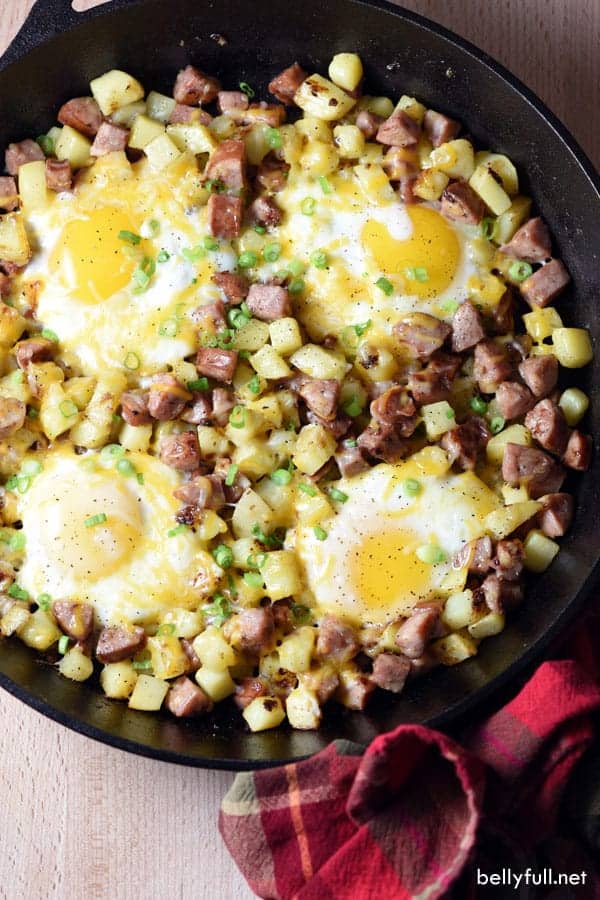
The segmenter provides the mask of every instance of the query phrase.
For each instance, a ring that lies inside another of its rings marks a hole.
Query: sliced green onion
[[[267,144],[271,149],[280,149],[283,144],[283,139],[281,133],[278,128],[270,127],[265,130],[265,136]]]
[[[208,235],[203,238],[203,245],[206,250],[211,251],[217,251],[219,248],[219,242],[212,236]]]
[[[41,593],[38,597],[36,601],[38,607],[43,610],[48,610],[52,602],[51,594],[46,593]]]
[[[138,268],[135,269],[133,273],[133,277],[138,286],[134,291],[140,293],[148,288],[150,281],[156,270],[156,262],[150,257],[144,257]]]
[[[322,541],[326,540],[327,536],[327,532],[320,526],[318,525],[313,527],[313,532],[318,541]]]
[[[445,301],[441,305],[441,309],[446,313],[450,315],[454,315],[459,307],[459,302],[450,299]]]
[[[220,624],[226,620],[231,614],[231,607],[227,598],[222,594],[215,594],[213,603],[206,607],[206,611],[210,615],[214,615],[216,624]]]
[[[89,517],[84,520],[84,524],[86,528],[90,528],[102,524],[107,521],[107,515],[104,513],[100,513]]]
[[[233,408],[229,416],[229,424],[233,427],[239,429],[243,428],[246,423],[246,411],[244,407],[238,404],[233,407]]]
[[[26,493],[29,489],[31,485],[31,480],[32,480],[30,476],[18,476],[17,479],[17,489],[20,494]]]
[[[158,627],[156,634],[158,636],[171,636],[175,635],[176,627],[174,623],[163,623]]]
[[[330,497],[335,501],[343,503],[347,502],[348,498],[348,494],[345,493],[334,487],[331,487],[328,492]]]
[[[76,415],[79,411],[77,405],[71,400],[67,399],[62,401],[59,405],[59,409],[62,415],[66,418],[70,418]]]
[[[125,477],[129,477],[135,475],[136,471],[135,467],[131,461],[127,459],[120,459],[117,463],[116,467],[118,472]]]
[[[327,267],[328,259],[326,253],[323,251],[316,251],[311,255],[310,260],[313,266],[318,269],[324,269]]]
[[[246,560],[246,564],[253,569],[261,569],[264,565],[267,559],[267,555],[265,552],[261,552],[257,554],[249,554]]]
[[[8,490],[16,490],[17,486],[18,479],[16,475],[13,475],[8,478],[5,484],[5,488]]]
[[[493,232],[495,223],[495,219],[490,217],[486,217],[481,221],[480,228],[481,236],[485,239],[491,239]]]
[[[265,246],[262,252],[263,258],[268,262],[274,262],[278,260],[280,256],[281,252],[281,245],[275,242],[265,245]]]
[[[376,286],[381,290],[388,296],[392,294],[394,289],[392,284],[386,277],[382,276],[375,282],[375,286]]]
[[[305,286],[304,279],[300,278],[293,278],[290,282],[288,286],[288,291],[293,294],[300,293],[304,290]]]
[[[167,537],[171,538],[176,536],[188,530],[188,525],[181,523],[172,528],[167,531]]]
[[[66,635],[62,635],[58,642],[58,650],[59,654],[64,656],[68,650],[69,644],[69,637]]]
[[[140,235],[127,230],[121,230],[118,234],[118,238],[123,241],[131,245],[136,245],[140,244],[142,239]]]
[[[305,265],[298,259],[292,259],[288,265],[288,269],[291,274],[295,276],[299,276],[303,274],[305,270]]]
[[[271,535],[266,535],[261,528],[259,523],[254,523],[251,530],[253,535],[262,543],[269,547],[282,546],[283,540],[275,533]]]
[[[31,419],[35,419],[39,417],[39,412],[35,407],[31,406],[27,408],[27,416]]]
[[[297,604],[292,604],[291,609],[292,614],[297,624],[306,624],[312,621],[312,613],[309,607]]]
[[[42,464],[37,460],[30,459],[24,461],[21,467],[21,473],[24,475],[29,475],[34,476],[38,474],[42,471]]]
[[[490,424],[490,429],[493,434],[498,434],[504,428],[505,422],[504,417],[496,416],[491,419]]]
[[[422,489],[421,483],[416,479],[412,478],[408,478],[403,480],[401,484],[401,491],[404,496],[410,497],[414,497],[418,495]]]
[[[478,396],[473,396],[470,401],[470,408],[478,414],[483,415],[487,411],[488,407],[488,403]]]
[[[349,448],[354,448],[358,446],[357,444],[357,440],[355,439],[346,439],[344,442],[344,446],[348,447]]]
[[[245,314],[241,309],[234,308],[228,311],[227,316],[228,321],[231,326],[236,329],[239,329],[243,327],[250,321],[250,317]]]
[[[257,395],[261,392],[261,386],[260,379],[258,374],[254,374],[252,378],[248,381],[247,385],[248,389],[252,394]]]
[[[359,343],[357,334],[354,326],[345,326],[340,333],[340,341],[343,347],[348,353],[353,355],[356,351]]]
[[[225,188],[225,184],[221,180],[217,179],[208,179],[204,182],[204,186],[209,193],[215,193],[219,194],[224,192]]]
[[[410,280],[415,280],[421,282],[425,282],[429,280],[428,270],[423,267],[414,267],[405,269],[405,273],[406,277]]]
[[[152,670],[152,663],[150,659],[146,659],[144,660],[133,660],[133,667],[136,672],[137,671],[147,672]]]
[[[219,544],[212,552],[214,558],[216,562],[221,568],[225,569],[229,568],[233,564],[234,558],[233,552],[229,546],[225,544]]]
[[[138,369],[140,365],[140,359],[138,355],[133,351],[129,351],[126,356],[123,363],[126,368],[131,371],[134,371]]]
[[[203,377],[187,382],[187,386],[188,390],[194,392],[198,392],[207,391],[209,387],[208,377],[203,376]]]
[[[438,546],[433,544],[420,545],[416,550],[416,554],[419,560],[424,563],[430,565],[435,565],[446,561],[447,557],[446,553]]]
[[[254,588],[262,588],[264,583],[263,577],[257,572],[247,572],[243,574],[243,579],[245,583]]]
[[[287,484],[291,481],[292,477],[291,473],[286,469],[276,469],[270,476],[271,480],[278,485],[282,486]]]
[[[454,410],[451,408],[446,411],[446,418],[450,420],[454,419]]]
[[[141,473],[137,473],[136,477],[137,481],[140,485],[144,485],[145,479],[144,480],[144,475]]]
[[[345,402],[342,407],[345,413],[350,416],[354,418],[358,416],[362,413],[363,407],[357,397],[354,394],[350,399]]]
[[[235,481],[238,470],[238,466],[235,464],[231,464],[228,469],[225,480],[225,485],[229,487],[233,486]]]
[[[154,237],[157,236],[160,230],[160,222],[156,219],[151,219],[147,224],[148,231],[150,232],[150,235]]]
[[[167,250],[163,249],[161,249],[158,254],[157,257],[157,261],[158,263],[162,263],[167,262],[170,258],[170,254]]]
[[[524,261],[516,261],[508,268],[508,273],[510,278],[518,282],[522,282],[532,274],[533,270],[531,265]]]
[[[14,384],[20,384],[24,382],[24,374],[21,370],[16,370],[11,373],[10,377],[10,381]]]
[[[19,531],[14,533],[11,537],[9,542],[9,546],[10,550],[14,552],[18,552],[24,549],[26,544],[26,537],[23,531]]]
[[[259,225],[257,225],[259,224],[255,225],[253,230],[257,233],[263,235],[265,234],[267,230],[265,226]]]
[[[239,255],[238,264],[240,268],[248,268],[252,267],[256,265],[258,260],[257,254],[253,251],[245,251]]]
[[[357,324],[353,326],[355,332],[357,337],[361,337],[372,325],[372,320],[370,319],[365,322],[361,324]]]
[[[158,333],[160,336],[173,338],[177,335],[179,328],[179,324],[175,318],[171,318],[166,320],[158,327]]]
[[[46,339],[52,342],[57,343],[59,342],[59,338],[57,334],[52,330],[47,328],[43,328],[41,332],[41,336]]]
[[[206,256],[206,250],[202,245],[198,245],[190,249],[189,247],[183,248],[181,252],[184,259],[189,262],[195,262]]]
[[[319,176],[318,181],[322,190],[323,194],[330,194],[334,191],[328,179],[324,176]]]
[[[25,601],[29,600],[29,594],[26,590],[22,588],[15,582],[9,587],[7,592],[10,597],[14,599],[24,600]]]
[[[302,492],[308,495],[313,497],[317,495],[317,489],[313,485],[306,483],[302,482],[298,484],[298,489]]]
[[[301,211],[303,215],[309,216],[313,216],[317,204],[315,199],[311,197],[307,197],[302,200],[301,206]]]
[[[253,88],[246,82],[240,82],[239,85],[240,90],[250,99],[251,99],[255,96],[255,92]]]
[[[119,444],[108,444],[102,448],[100,455],[101,461],[111,461],[123,457],[126,449]]]
[[[36,142],[40,146],[44,153],[48,157],[55,155],[55,147],[54,140],[48,135],[41,135],[36,138]]]

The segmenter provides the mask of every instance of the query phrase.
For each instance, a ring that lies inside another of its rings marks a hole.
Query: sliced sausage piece
[[[460,131],[461,127],[459,122],[436,111],[430,109],[426,111],[423,122],[423,126],[425,134],[435,149],[442,144],[455,139]]]
[[[391,653],[382,653],[374,660],[371,678],[374,683],[382,689],[396,693],[401,693],[411,669],[411,662],[409,658],[402,655]]]
[[[568,440],[568,443],[562,461],[568,467],[577,471],[587,471],[591,463],[592,451],[592,437],[577,430],[573,430]]]
[[[319,622],[316,645],[316,654],[320,659],[342,663],[347,662],[356,655],[360,647],[357,637],[353,629],[348,625],[336,618],[328,615]]]
[[[566,287],[570,281],[570,276],[561,260],[553,259],[541,267],[519,285],[522,296],[532,309],[547,307]]]
[[[342,476],[348,478],[355,476],[368,469],[369,466],[358,446],[342,446],[335,454],[335,460]]]
[[[27,139],[20,142],[9,144],[5,154],[5,165],[9,175],[13,176],[18,175],[18,170],[21,165],[34,161],[44,160],[45,156],[40,146],[33,139]]]
[[[147,425],[152,423],[152,417],[149,411],[148,404],[148,392],[141,389],[134,389],[136,390],[127,391],[122,394],[120,399],[121,405],[121,414],[126,423],[133,426],[140,426]]]
[[[193,106],[208,104],[216,99],[221,88],[220,82],[216,79],[205,74],[191,65],[189,65],[178,73],[174,86],[173,95],[176,102],[184,105]]]
[[[511,240],[499,248],[500,253],[532,263],[541,262],[551,257],[551,240],[549,231],[544,221],[539,216],[530,219],[516,231]]]
[[[362,131],[367,141],[373,140],[384,120],[382,116],[367,110],[361,110],[356,117],[356,126]]]
[[[196,124],[209,125],[213,118],[206,110],[177,103],[176,103],[169,117],[169,124],[188,124],[192,123]]]
[[[502,464],[502,475],[505,481],[514,486],[521,484],[527,485],[530,496],[535,499],[549,493],[555,493],[559,491],[565,477],[565,472],[561,465],[556,462],[544,451],[533,448],[507,442],[504,453]]]
[[[224,304],[221,299],[212,302],[203,304],[192,311],[191,316],[193,322],[201,331],[213,333],[217,334],[222,331],[227,327]]]
[[[500,577],[508,581],[517,581],[523,572],[524,564],[524,550],[522,542],[516,539],[498,541],[491,563],[492,566]]]
[[[528,387],[517,382],[511,381],[507,381],[500,384],[496,392],[496,401],[501,415],[506,421],[525,415],[535,405],[535,399]]]
[[[4,300],[9,297],[12,289],[11,285],[12,283],[10,278],[4,272],[0,271],[0,300]]]
[[[242,610],[232,622],[231,642],[241,650],[250,654],[255,655],[269,648],[273,640],[275,628],[273,614],[270,607],[259,607]]]
[[[178,678],[172,683],[165,700],[166,707],[175,717],[192,717],[212,710],[213,702],[203,690],[189,678],[184,675]]]
[[[251,126],[257,123],[264,123],[273,128],[279,127],[285,120],[285,111],[284,107],[278,104],[271,104],[261,101],[261,102],[249,105],[248,109],[230,109],[227,114],[236,125],[241,126]]]
[[[497,574],[490,574],[484,581],[481,586],[481,590],[487,606],[492,612],[499,613],[503,613],[515,607],[523,599],[523,590],[521,585],[517,582],[505,580]]]
[[[248,308],[256,318],[269,322],[284,317],[289,317],[292,312],[290,295],[287,289],[279,285],[254,283],[250,287],[246,301]]]
[[[23,426],[26,414],[26,405],[23,401],[13,398],[0,396],[0,440],[4,440],[17,431]]]
[[[259,196],[253,202],[248,209],[248,215],[251,222],[268,228],[275,227],[280,224],[283,215],[282,211],[273,198],[266,196]]]
[[[247,95],[241,91],[219,91],[217,98],[217,107],[220,113],[226,113],[230,110],[234,109],[239,110],[247,110],[249,105],[249,100]]]
[[[211,398],[204,392],[193,392],[192,400],[189,406],[185,408],[181,415],[181,419],[189,424],[200,425],[210,425],[212,422],[212,416],[213,412]]]
[[[89,152],[91,156],[100,157],[112,152],[125,151],[130,134],[129,129],[107,122],[103,122],[100,127]]]
[[[514,332],[514,314],[515,300],[513,290],[508,287],[492,311],[491,316],[491,325],[495,334],[502,335]]]
[[[46,168],[46,182],[49,189],[57,193],[71,190],[73,181],[73,172],[69,160],[59,160],[47,159],[45,164]]]
[[[346,415],[339,415],[332,419],[324,419],[309,409],[307,412],[307,421],[310,423],[319,424],[328,430],[337,442],[346,435],[352,426],[353,422],[352,418]]]
[[[558,362],[555,356],[551,355],[529,357],[521,362],[518,367],[520,376],[536,398],[542,398],[550,394],[556,386],[558,379]]]
[[[357,442],[359,449],[367,455],[376,459],[381,459],[389,463],[397,462],[405,456],[408,448],[406,440],[400,437],[392,426],[373,422],[359,435]]]
[[[551,538],[563,536],[570,526],[574,512],[574,499],[572,495],[567,493],[552,493],[539,498],[542,504],[542,508],[537,515],[538,525],[545,535]]]
[[[416,404],[420,406],[426,404],[449,399],[451,392],[451,382],[460,367],[460,357],[453,357],[449,354],[438,352],[432,356],[428,365],[423,370],[410,374],[408,381],[408,388],[412,395]]]
[[[183,433],[168,436],[161,442],[160,451],[160,455],[161,461],[167,465],[180,471],[192,471],[198,468],[200,461],[200,452],[197,433],[194,431],[184,431]]]
[[[404,387],[394,385],[386,390],[370,403],[370,415],[381,424],[394,426],[402,437],[408,437],[414,432],[416,425],[416,407],[413,399]]]
[[[421,133],[421,128],[420,124],[403,110],[395,110],[379,127],[376,136],[376,140],[382,144],[401,147],[413,147],[418,143]]]
[[[335,418],[340,394],[340,383],[334,379],[309,379],[298,389],[298,393],[302,397],[309,408],[321,418],[331,420]]]
[[[43,337],[36,337],[21,341],[14,346],[17,363],[21,369],[25,369],[31,362],[35,363],[51,360],[57,344]]]
[[[188,639],[181,638],[180,640],[182,648],[184,651],[189,661],[187,672],[196,672],[201,667],[201,663],[193,648],[192,641]]]
[[[96,651],[96,655],[99,661],[105,664],[118,662],[132,657],[138,652],[143,649],[146,643],[146,634],[143,628],[138,626],[134,627],[130,630],[119,626],[111,626],[102,629],[99,636]]]
[[[222,291],[227,301],[233,304],[239,304],[246,298],[249,288],[249,284],[248,280],[244,275],[228,272],[217,272],[212,277],[213,281]]]
[[[246,185],[246,152],[244,142],[239,140],[227,140],[217,146],[209,158],[205,171],[205,179],[221,182],[229,191],[240,192]]]
[[[475,347],[474,358],[474,376],[482,393],[493,393],[497,391],[501,383],[511,379],[513,372],[513,366],[506,347],[492,340],[483,340]]]
[[[210,233],[215,237],[228,240],[240,236],[243,212],[243,205],[241,197],[234,197],[221,194],[211,194],[207,206],[207,223]]]
[[[442,194],[440,212],[448,219],[466,224],[479,224],[485,215],[485,204],[467,183],[463,181],[451,181]]]
[[[478,417],[473,417],[455,428],[450,430],[443,435],[440,441],[440,445],[447,453],[451,464],[456,464],[462,471],[474,470],[477,463],[478,456],[485,448],[491,436],[485,421]]]
[[[91,97],[83,97],[79,98],[74,98],[66,102],[60,109],[58,113],[58,121],[63,125],[69,126],[86,136],[92,138],[96,135],[103,121],[103,116],[99,106],[95,99]]]
[[[244,709],[253,700],[261,696],[265,696],[269,694],[269,686],[265,678],[258,676],[255,677],[251,676],[243,678],[236,686],[235,693],[233,698],[236,705],[239,709]]]
[[[436,633],[440,622],[440,607],[434,603],[422,603],[415,606],[411,614],[397,631],[395,639],[396,645],[404,655],[410,659],[417,659],[423,655],[427,644]]]
[[[397,339],[407,347],[413,357],[420,360],[428,359],[432,354],[442,346],[451,333],[451,326],[435,317],[425,313],[412,313],[394,325],[393,331]]]
[[[475,307],[468,301],[464,301],[459,307],[453,317],[452,324],[452,348],[453,352],[462,352],[474,346],[486,337],[481,316]]]
[[[224,350],[217,348],[202,347],[198,351],[196,361],[196,367],[199,373],[215,379],[215,380],[227,383],[231,383],[234,375],[238,360],[238,352],[231,350]]]
[[[153,377],[148,396],[148,411],[153,418],[162,421],[174,420],[181,414],[187,402],[191,399],[191,395],[174,376],[164,373]]]
[[[453,561],[453,568],[462,568],[467,567],[469,572],[475,574],[485,574],[490,569],[493,549],[491,539],[488,535],[483,537],[466,543],[456,555]]]
[[[549,399],[545,399],[538,402],[535,406],[527,415],[524,423],[536,441],[547,451],[560,455],[564,454],[569,436],[569,429],[562,409],[555,403]]]
[[[85,641],[90,635],[92,631],[94,622],[94,615],[93,608],[90,604],[67,601],[55,601],[52,606],[52,610],[55,618],[61,630],[75,641]]]
[[[256,180],[257,190],[264,190],[270,193],[275,193],[284,189],[287,183],[287,179],[290,167],[285,162],[270,154],[258,165],[256,173]]]
[[[6,212],[15,211],[19,206],[19,196],[16,181],[13,176],[0,176],[0,208]]]
[[[278,100],[286,105],[293,105],[295,94],[308,75],[296,61],[291,66],[285,69],[271,81],[268,87],[269,92],[275,96]]]
[[[207,476],[200,475],[186,482],[173,490],[173,496],[180,500],[184,503],[194,507],[199,510],[209,506],[213,490],[213,482],[209,480]]]
[[[235,405],[235,397],[232,391],[226,388],[221,387],[213,388],[212,395],[212,415],[214,423],[223,427],[227,424],[229,417],[231,411]]]

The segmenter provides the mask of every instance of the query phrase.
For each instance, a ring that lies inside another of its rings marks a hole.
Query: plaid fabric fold
[[[544,849],[558,847],[563,856],[588,864],[588,888],[572,897],[600,897],[600,882],[591,857],[568,837],[556,836],[557,816],[571,773],[594,739],[592,714],[600,708],[600,683],[573,659],[544,662],[517,696],[501,710],[463,736],[463,745],[430,728],[405,725],[376,738],[367,749],[338,740],[310,759],[273,769],[238,775],[223,802],[219,824],[226,845],[252,890],[260,897],[276,900],[323,900],[327,898],[425,900],[454,895],[460,900],[478,895],[473,879],[477,866],[498,871],[499,860],[509,860],[522,871],[529,864],[543,865]],[[580,658],[594,671],[596,657],[585,640],[579,642]]]

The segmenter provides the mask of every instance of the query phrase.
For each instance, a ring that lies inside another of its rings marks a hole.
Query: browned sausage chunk
[[[524,556],[524,551],[522,542],[516,538],[511,540],[501,540],[497,543],[494,555],[491,562],[492,566],[500,577],[508,581],[516,581],[521,576],[524,566],[523,562]]]
[[[25,369],[31,362],[35,363],[49,360],[52,358],[56,345],[54,342],[42,337],[36,337],[21,341],[15,345],[15,354],[17,363],[21,369]]]
[[[15,178],[11,176],[0,176],[0,209],[9,212],[18,208],[19,204],[19,196]]]
[[[121,414],[126,423],[133,426],[141,426],[151,424],[152,418],[148,408],[148,392],[140,389],[133,390],[124,392],[121,396]]]
[[[335,455],[335,460],[343,477],[352,477],[368,469],[369,466],[358,446],[346,446],[342,445]]]
[[[390,147],[387,151],[383,161],[382,166],[390,181],[399,182],[403,184],[401,191],[403,202],[416,202],[418,198],[408,199],[404,197],[404,191],[408,181],[412,179],[418,172],[417,162],[407,157],[406,148]]]
[[[423,122],[425,134],[435,149],[442,144],[455,139],[460,131],[461,126],[460,123],[436,111],[430,109],[426,111]]]
[[[270,154],[263,159],[257,168],[256,175],[256,180],[257,190],[264,190],[270,193],[275,193],[284,189],[287,183],[288,172],[290,167],[283,161]]]
[[[360,647],[354,630],[343,622],[332,616],[326,616],[319,622],[316,645],[316,655],[322,659],[340,663],[347,662],[356,655]]]
[[[212,279],[222,291],[226,299],[229,303],[236,304],[241,303],[247,295],[249,288],[249,284],[248,280],[244,275],[227,272],[218,272],[213,275]]]
[[[198,391],[193,393],[191,404],[185,408],[181,415],[182,420],[190,424],[199,425],[210,425],[212,421],[212,404],[210,396],[203,392]]]
[[[26,412],[26,405],[23,401],[9,397],[0,397],[0,441],[5,439],[20,429],[24,424]]]
[[[184,431],[184,432],[166,437],[162,442],[160,448],[160,457],[162,462],[180,471],[192,471],[196,469],[200,462],[200,452],[197,435],[196,431]]]
[[[543,506],[537,516],[538,525],[545,535],[551,538],[563,536],[571,524],[574,511],[574,500],[572,494],[562,493],[552,493],[539,498]]]
[[[55,192],[71,191],[73,179],[73,174],[70,162],[67,160],[58,160],[46,159],[46,182],[49,189]]]
[[[44,160],[45,156],[40,146],[33,139],[27,139],[18,143],[13,143],[9,144],[5,154],[5,164],[9,175],[14,176],[18,174],[18,170],[20,166],[26,163],[34,161]]]
[[[394,426],[402,437],[408,437],[414,432],[416,425],[416,409],[414,401],[404,388],[398,385],[394,385],[386,390],[370,403],[370,412],[373,418],[382,424]]]
[[[164,373],[153,377],[148,396],[148,409],[151,416],[160,421],[167,421],[176,419],[182,412],[187,402],[191,399],[191,395],[174,376]]]
[[[520,584],[503,579],[497,574],[491,574],[484,581],[481,588],[486,604],[491,611],[497,613],[503,613],[513,608],[522,600],[523,594],[523,590]]]
[[[90,155],[98,157],[114,152],[125,150],[129,137],[129,129],[107,122],[103,122],[100,127],[90,150]]]
[[[558,362],[555,356],[551,355],[544,355],[546,356],[531,357],[524,360],[519,364],[519,374],[532,393],[537,398],[541,398],[546,396],[552,392],[556,386],[558,378]]]
[[[185,503],[198,509],[202,509],[209,506],[213,491],[213,482],[207,476],[198,476],[186,482],[173,490],[173,496]]]
[[[510,241],[499,248],[501,252],[512,257],[529,262],[541,262],[551,256],[551,241],[550,234],[546,225],[540,217],[530,219],[518,229]]]
[[[268,649],[272,642],[275,630],[272,610],[268,607],[260,607],[242,610],[232,622],[231,642],[242,650],[254,655]]]
[[[438,351],[432,357],[426,368],[419,372],[412,373],[408,380],[408,387],[417,405],[441,401],[449,398],[451,390],[451,383],[460,367],[461,362],[460,357]]]
[[[517,382],[508,381],[500,384],[496,393],[496,400],[501,416],[507,421],[521,416],[531,410],[535,403],[535,399],[528,387]]]
[[[207,208],[208,215],[207,219],[208,229],[213,236],[224,239],[231,239],[239,236],[241,229],[243,210],[242,198],[216,194],[211,194],[208,201]]]
[[[465,181],[452,181],[442,193],[440,213],[449,219],[467,224],[479,224],[485,215],[485,205],[481,199]]]
[[[225,113],[231,110],[248,110],[249,100],[247,95],[241,91],[219,91],[217,99],[217,106],[220,113]]]
[[[175,717],[190,717],[211,711],[214,703],[202,689],[186,676],[181,676],[172,683],[165,700],[165,705]]]
[[[395,110],[380,126],[376,135],[376,140],[382,144],[400,147],[412,147],[417,144],[421,134],[421,127],[418,122],[402,110]]]
[[[455,464],[462,470],[473,470],[476,466],[479,453],[484,450],[491,436],[484,419],[478,417],[474,417],[444,434],[440,441],[441,446],[447,453],[451,464]]]
[[[401,625],[396,634],[395,643],[402,653],[410,659],[416,659],[422,656],[430,639],[435,636],[440,622],[440,607],[434,603],[423,603],[415,606],[409,618]]]
[[[278,100],[286,105],[290,105],[294,104],[294,95],[308,75],[296,61],[292,65],[284,70],[271,81],[268,87],[269,92],[275,96]]]
[[[229,190],[236,192],[242,191],[246,184],[246,154],[244,141],[236,140],[226,140],[215,148],[208,161],[205,172],[205,178],[220,182]]]
[[[221,299],[212,302],[203,304],[192,311],[191,317],[195,325],[202,331],[212,333],[218,333],[227,327],[224,304]]]
[[[376,685],[385,690],[397,693],[401,692],[403,688],[411,668],[411,663],[409,659],[402,655],[391,653],[383,653],[375,658],[371,679]]]
[[[525,425],[530,431],[535,440],[547,451],[560,455],[565,451],[569,437],[569,429],[562,409],[548,398],[538,402],[525,418]]]
[[[177,103],[169,116],[169,124],[188,124],[193,123],[198,124],[207,125],[211,122],[213,118],[206,110]]]
[[[575,429],[571,434],[562,460],[565,465],[577,471],[585,471],[590,467],[592,452],[592,437]]]
[[[402,438],[392,426],[374,421],[358,437],[357,442],[359,449],[368,456],[383,460],[389,463],[397,462],[406,455],[408,445],[406,440]]]
[[[513,366],[506,348],[492,340],[481,341],[475,348],[474,359],[474,376],[482,393],[493,393],[497,391],[501,383],[509,380],[513,372]]]
[[[71,127],[88,137],[93,138],[97,133],[103,121],[103,115],[95,99],[91,97],[73,98],[63,105],[59,111],[58,116],[58,120],[62,125],[66,125]]]
[[[0,299],[3,300],[9,297],[12,289],[11,284],[12,284],[11,280],[4,272],[0,271]]]
[[[424,360],[430,357],[434,352],[440,348],[451,333],[451,326],[435,317],[425,313],[417,313],[408,316],[394,325],[393,331],[399,342],[405,345],[416,359]]]
[[[212,394],[212,406],[213,410],[212,415],[214,423],[220,426],[225,426],[229,420],[229,415],[235,404],[235,398],[233,392],[226,388],[218,387],[213,389]]]
[[[268,228],[276,226],[280,224],[282,217],[282,211],[273,198],[265,196],[259,196],[253,202],[248,209],[248,215],[251,222]]]
[[[173,96],[177,103],[192,106],[207,104],[216,99],[221,88],[220,82],[216,79],[208,76],[193,66],[189,65],[178,73],[174,87]]]
[[[505,481],[514,486],[525,483],[531,497],[535,499],[546,494],[558,492],[563,482],[565,475],[564,469],[543,451],[533,448],[507,442],[502,463],[502,475]]]
[[[278,285],[253,283],[250,287],[246,301],[248,307],[254,316],[264,321],[273,321],[280,318],[290,316],[292,311],[290,296],[287,289]]]
[[[334,419],[336,415],[340,391],[340,385],[338,381],[334,379],[308,379],[298,390],[299,395],[303,398],[309,409],[322,418],[328,420]]]
[[[146,643],[146,634],[143,628],[136,626],[130,630],[119,626],[110,626],[101,630],[96,649],[96,655],[99,661],[105,664],[117,662],[133,657],[136,653],[143,649]]]
[[[453,316],[452,325],[452,348],[453,352],[462,352],[474,346],[486,337],[481,317],[479,313],[469,301],[464,301]]]
[[[361,110],[358,114],[356,120],[356,125],[363,133],[366,139],[370,141],[375,137],[379,128],[384,121],[383,117],[367,110]]]
[[[260,696],[266,696],[269,692],[269,687],[265,678],[259,676],[255,677],[244,677],[236,686],[235,693],[233,698],[236,705],[239,709],[244,709],[253,700]]]
[[[307,412],[307,418],[308,422],[321,425],[328,430],[337,442],[348,433],[353,423],[353,419],[345,415],[339,415],[332,419],[324,419],[309,409]]]
[[[85,603],[79,603],[68,601],[55,601],[52,606],[52,610],[55,618],[61,630],[75,641],[85,641],[90,635],[93,629],[94,619],[93,607],[89,604]]]
[[[532,309],[545,307],[553,301],[566,287],[570,281],[570,276],[562,262],[557,259],[553,259],[540,268],[520,284],[520,290],[523,297]]]
[[[196,361],[196,367],[199,373],[226,383],[231,383],[234,375],[238,360],[238,355],[237,351],[227,350],[223,350],[216,348],[203,347],[198,350]]]
[[[514,308],[515,304],[514,295],[512,288],[508,287],[491,313],[491,323],[494,333],[500,335],[514,332]]]
[[[491,538],[487,536],[466,543],[456,555],[453,561],[454,568],[460,568],[467,567],[470,573],[479,574],[485,574],[491,566],[492,551],[493,551]]]

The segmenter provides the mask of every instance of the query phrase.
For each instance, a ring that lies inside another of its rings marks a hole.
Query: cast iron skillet
[[[147,86],[170,91],[176,71],[191,60],[232,88],[245,79],[264,97],[269,78],[296,59],[308,70],[324,72],[333,53],[343,50],[357,51],[364,60],[369,93],[410,94],[462,121],[480,145],[507,153],[516,164],[542,215],[549,223],[576,286],[559,303],[565,323],[589,326],[597,341],[600,321],[592,314],[598,297],[600,196],[599,177],[571,136],[535,96],[499,65],[467,43],[431,22],[380,0],[365,3],[354,0],[304,0],[299,4],[283,0],[232,0],[114,1],[107,7],[76,15],[65,0],[40,0],[0,64],[0,145],[42,132],[54,123],[54,113],[67,98],[87,93],[90,79],[113,67],[128,69]],[[597,461],[577,485],[578,509],[575,524],[556,562],[533,586],[524,605],[502,635],[483,643],[478,656],[455,668],[436,671],[410,686],[400,697],[380,697],[365,714],[331,711],[319,732],[296,732],[285,728],[261,734],[248,734],[237,712],[223,708],[205,720],[181,722],[167,716],[137,712],[103,697],[97,685],[69,682],[36,660],[34,653],[16,641],[5,641],[0,652],[0,685],[37,710],[79,732],[130,751],[168,761],[214,768],[257,768],[312,754],[337,737],[364,743],[402,722],[448,725],[534,663],[580,609],[596,583],[600,545],[598,514],[600,486]],[[576,373],[577,381],[595,398],[598,393],[600,370],[592,366]],[[599,405],[593,403],[588,429],[599,436]]]

